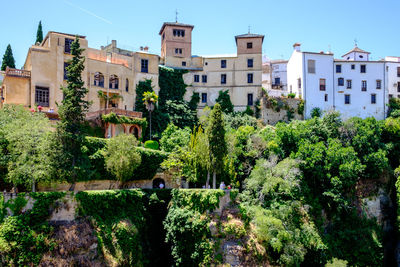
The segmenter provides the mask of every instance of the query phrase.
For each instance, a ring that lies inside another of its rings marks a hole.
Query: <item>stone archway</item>
[[[155,188],[160,188],[160,184],[164,184],[164,187],[162,188],[166,188],[166,185],[164,180],[160,178],[155,178],[152,182],[152,187]]]
[[[132,125],[129,130],[129,133],[134,135],[136,138],[137,139],[141,138],[140,137],[140,130],[138,126],[136,125]]]

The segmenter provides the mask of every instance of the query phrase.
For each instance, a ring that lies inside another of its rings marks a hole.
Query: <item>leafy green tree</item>
[[[38,26],[36,38],[36,42],[34,43],[40,43],[38,44],[42,43],[43,39],[43,36],[42,25],[41,21],[40,21]]]
[[[68,179],[73,181],[77,180],[79,176],[84,175],[85,171],[89,168],[87,159],[84,157],[81,149],[85,140],[84,141],[83,127],[85,120],[85,112],[88,111],[90,103],[85,99],[88,89],[84,87],[84,82],[82,79],[82,73],[84,69],[84,56],[82,56],[83,49],[80,46],[79,39],[77,36],[71,46],[71,52],[72,58],[69,62],[70,64],[67,68],[67,87],[61,87],[64,97],[59,108],[59,113],[60,121],[57,126],[57,134],[60,146],[61,146],[61,155],[57,157],[60,164],[60,169],[63,173],[62,175]]]
[[[224,167],[224,158],[226,155],[227,150],[227,146],[225,140],[225,131],[222,110],[220,104],[217,103],[214,107],[210,114],[209,119],[209,124],[206,131],[208,137],[209,145],[209,149],[213,174],[213,188],[216,189],[216,174],[221,172]]]
[[[197,120],[196,111],[191,110],[187,103],[184,101],[179,101],[167,100],[165,106],[165,112],[169,117],[169,121],[180,128],[188,127],[191,128],[196,124]]]
[[[10,44],[9,43],[6,49],[5,53],[3,57],[1,69],[3,71],[5,71],[7,67],[11,68],[15,68],[15,58],[14,60],[12,49]]]
[[[234,107],[231,101],[229,94],[229,90],[225,90],[227,91],[219,91],[219,95],[215,102],[219,103],[221,106],[221,108],[224,113],[231,113],[234,111]]]
[[[119,181],[126,181],[132,178],[134,172],[141,163],[141,155],[137,152],[136,147],[138,143],[135,137],[131,135],[122,134],[110,139],[104,156],[105,158],[105,163],[107,170],[116,176]]]
[[[0,112],[1,129],[0,134],[4,140],[4,146],[0,154],[0,162],[6,174],[6,180],[16,186],[23,186],[27,188],[31,187],[34,192],[36,182],[50,181],[50,179],[55,179],[52,176],[52,164],[49,156],[52,152],[50,145],[54,135],[51,131],[50,123],[46,117],[41,113],[32,113],[25,109],[21,106],[7,105]]]
[[[322,116],[322,110],[318,107],[316,107],[312,109],[311,112],[311,117],[313,118],[317,117],[318,118]]]
[[[162,134],[160,141],[161,149],[167,152],[172,152],[177,150],[181,147],[184,147],[188,145],[190,140],[191,132],[190,128],[187,128],[181,129],[173,124],[174,123],[170,123],[167,128],[166,128]]]

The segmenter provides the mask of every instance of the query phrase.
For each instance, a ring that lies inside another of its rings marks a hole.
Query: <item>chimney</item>
[[[301,44],[299,43],[295,43],[293,46],[294,50],[300,52]]]
[[[148,46],[145,46],[143,50],[146,52],[148,52],[149,48]]]
[[[117,41],[116,40],[112,40],[112,47],[115,48],[117,47]]]

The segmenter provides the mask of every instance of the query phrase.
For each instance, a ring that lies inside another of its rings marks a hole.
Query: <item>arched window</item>
[[[104,75],[100,72],[96,72],[94,76],[94,84],[95,86],[104,87]]]
[[[112,89],[118,89],[119,87],[119,81],[118,76],[114,75],[111,75],[110,77],[109,84],[109,88]]]
[[[127,93],[129,90],[129,81],[130,80],[126,79],[126,86],[125,89]]]

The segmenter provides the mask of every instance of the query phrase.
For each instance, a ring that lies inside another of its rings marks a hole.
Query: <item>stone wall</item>
[[[303,115],[298,112],[299,105],[303,100],[295,98],[279,97],[270,97],[264,96],[261,100],[261,115],[264,123],[271,125],[275,125],[278,121],[288,121],[288,116],[290,112],[292,115],[292,120],[302,120],[304,119]]]
[[[139,180],[124,182],[119,181],[115,180],[98,180],[86,181],[74,183],[64,183],[42,184],[38,184],[38,191],[73,191],[100,190],[123,189],[127,189],[140,188],[149,189],[153,188],[153,181],[157,179],[162,179],[165,183],[165,188],[180,188],[181,186],[180,182],[175,180],[171,175],[164,173],[158,173],[150,180]]]

